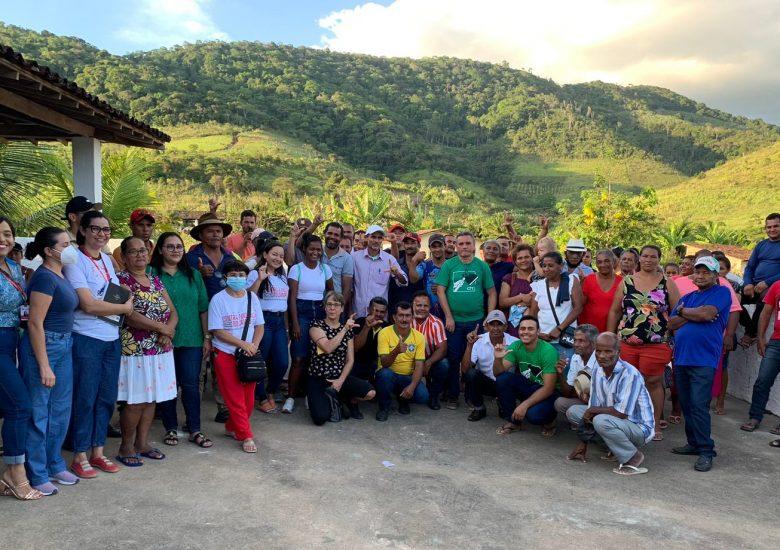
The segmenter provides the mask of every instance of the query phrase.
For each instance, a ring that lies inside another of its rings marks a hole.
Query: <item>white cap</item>
[[[366,235],[371,235],[378,232],[383,234],[381,235],[386,235],[386,233],[384,229],[379,225],[371,225],[367,228],[366,233]]]
[[[566,245],[566,250],[574,252],[585,252],[587,249],[583,240],[581,239],[570,239]]]

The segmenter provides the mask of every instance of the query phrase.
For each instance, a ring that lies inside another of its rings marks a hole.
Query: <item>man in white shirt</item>
[[[567,368],[559,363],[557,368],[559,385],[562,396],[556,399],[554,406],[557,412],[565,415],[566,411],[573,405],[588,404],[588,394],[578,395],[574,388],[574,382],[580,372],[584,372],[592,378],[593,370],[597,364],[594,351],[595,343],[599,333],[596,326],[589,324],[585,324],[577,327],[574,332],[574,354],[570,360]]]
[[[501,344],[507,346],[518,339],[506,333],[507,323],[504,313],[499,310],[493,310],[487,315],[483,324],[487,332],[478,335],[478,325],[466,336],[467,346],[461,362],[461,370],[465,385],[466,398],[474,408],[468,417],[468,421],[478,421],[486,417],[486,408],[484,404],[484,395],[496,396],[495,383],[495,376],[493,372],[494,358],[494,345]]]

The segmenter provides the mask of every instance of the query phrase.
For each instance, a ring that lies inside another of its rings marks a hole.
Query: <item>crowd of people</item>
[[[35,271],[23,267],[12,220],[0,216],[0,408],[5,469],[0,478],[1,493],[23,500],[39,499],[76,482],[167,458],[150,437],[155,417],[162,419],[164,445],[178,445],[180,436],[201,449],[214,446],[200,423],[205,374],[209,374],[218,421],[246,454],[258,451],[250,418],[253,412],[293,414],[302,399],[314,425],[364,418],[360,403],[375,402],[377,422],[412,413],[412,405],[458,410],[463,390],[470,423],[487,418],[486,396],[497,400],[497,434],[507,436],[527,425],[539,426],[542,437],[555,437],[561,424],[573,431],[577,442],[568,459],[585,461],[589,444],[600,445],[616,474],[630,476],[647,472],[645,446],[662,439],[669,424],[685,423],[686,442],[671,452],[696,456],[695,470],[710,471],[716,453],[710,427],[710,401],[723,414],[729,351],[755,345],[762,359],[745,432],[757,430],[780,366],[780,213],[766,216],[766,238],[755,247],[741,279],[732,273],[726,255],[705,249],[676,263],[661,264],[662,252],[656,245],[591,251],[581,239],[569,239],[562,254],[547,233],[549,220],[543,218],[537,242],[523,243],[507,216],[505,234],[481,243],[479,255],[473,233],[430,233],[425,252],[419,235],[398,224],[357,229],[348,223],[301,218],[293,223],[289,235],[277,235],[258,227],[256,213],[242,211],[237,230],[218,216],[216,200],[189,233],[197,243],[188,249],[180,234],[166,231],[153,240],[156,218],[149,209],[134,210],[129,221],[132,232],[113,252],[107,249],[113,227],[98,205],[76,196],[66,206],[67,227],[41,228],[23,253],[27,260],[41,260]],[[108,435],[122,436],[115,457],[104,454]],[[248,379],[243,366],[249,357],[259,377]],[[746,334],[738,343],[735,334],[740,321]],[[670,413],[664,414],[667,389],[671,398]],[[63,449],[73,453],[69,465],[63,460]],[[118,408],[119,430],[110,423]],[[177,400],[185,414],[180,424]]]

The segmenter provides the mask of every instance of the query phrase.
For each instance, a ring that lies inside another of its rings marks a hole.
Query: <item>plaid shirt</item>
[[[592,375],[589,407],[611,407],[626,415],[628,420],[638,425],[642,430],[645,436],[645,442],[649,442],[653,437],[655,430],[653,406],[643,378],[636,368],[619,358],[611,377],[607,378],[602,367],[597,365]]]

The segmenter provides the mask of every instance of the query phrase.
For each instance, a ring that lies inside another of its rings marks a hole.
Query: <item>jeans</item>
[[[429,391],[430,396],[439,396],[444,389],[449,373],[449,362],[446,356],[431,366],[428,373],[428,377],[430,382]]]
[[[332,385],[325,379],[317,377],[310,377],[307,386],[307,395],[309,410],[313,423],[318,426],[322,425],[330,419],[331,415],[330,401],[325,393]],[[354,398],[362,399],[374,388],[366,381],[348,374],[338,394],[339,402],[348,402]]]
[[[709,409],[712,386],[716,369],[709,367],[675,365],[674,374],[679,397],[680,405],[685,421],[685,430],[688,444],[698,450],[700,456],[711,457],[717,456],[714,450],[714,442],[711,437],[711,421]]]
[[[482,327],[482,319],[463,323],[455,322],[455,330],[452,332],[447,332],[447,357],[449,364],[449,371],[447,381],[447,393],[449,399],[458,399],[460,392],[460,365],[467,346],[466,335],[474,330],[475,326]]]
[[[475,368],[471,368],[464,374],[465,390],[466,399],[476,408],[480,409],[484,408],[484,395],[496,396],[496,381],[488,377],[479,370]]]
[[[553,347],[559,352],[559,356],[564,355],[568,362],[573,357],[574,351],[573,347],[568,348],[562,345],[558,341],[554,342],[550,342]]]
[[[24,464],[29,420],[32,408],[29,393],[24,383],[17,367],[18,328],[0,327],[0,411],[4,418],[2,430],[2,437],[4,448],[3,460],[5,464]]]
[[[39,366],[32,349],[28,333],[23,336],[20,348],[20,363],[23,380],[28,389],[32,403],[32,416],[28,424],[26,468],[31,485],[39,485],[49,481],[49,477],[66,470],[66,465],[61,454],[62,445],[67,435],[73,399],[73,383],[72,338],[70,333],[56,333],[46,331],[45,336],[46,352],[50,366],[55,376],[55,385],[50,389],[42,385]]]
[[[301,334],[299,339],[291,341],[290,352],[293,359],[298,358],[306,358],[310,356],[311,351],[309,331],[311,324],[315,319],[319,319],[324,317],[324,312],[321,301],[301,300],[301,299],[296,300],[297,318]]]
[[[599,414],[594,417],[592,422],[595,432],[603,441],[618,460],[620,464],[625,464],[635,455],[639,447],[645,445],[645,434],[639,425],[628,420],[605,414]],[[566,413],[567,419],[573,424],[580,426],[583,422],[582,417],[589,406],[582,404],[570,406]]]
[[[200,375],[202,363],[202,347],[175,347],[173,352],[177,384],[181,387],[181,399],[185,414],[188,431],[193,434],[201,431],[201,416]],[[176,405],[177,399],[172,399],[158,404],[162,419],[163,425],[166,431],[178,429],[178,422]]]
[[[504,419],[515,424],[520,424],[511,418],[516,406],[516,398],[520,398],[521,402],[527,399],[542,386],[531,381],[521,374],[510,372],[504,372],[496,377],[496,391],[498,398],[500,410]],[[545,424],[554,420],[557,414],[554,408],[554,403],[559,394],[554,393],[527,410],[524,420],[534,425]]]
[[[105,446],[108,426],[116,405],[121,355],[121,344],[119,338],[112,341],[104,341],[73,332],[73,403],[71,429],[72,447],[74,452],[88,452],[91,448]]]
[[[412,382],[412,375],[403,375],[395,373],[389,368],[382,368],[376,372],[376,389],[379,408],[383,410],[389,410],[391,403],[391,399],[393,395],[397,395],[407,386]],[[428,403],[429,398],[429,392],[422,380],[416,387],[411,401],[420,404]]]
[[[770,340],[767,344],[765,354],[760,364],[758,376],[754,384],[749,415],[751,419],[761,422],[770,394],[771,389],[775,380],[780,372],[780,340]]]
[[[274,395],[278,390],[289,365],[288,344],[288,335],[284,321],[285,313],[264,312],[265,327],[263,337],[260,344],[260,352],[267,365],[268,375],[268,385],[264,380],[257,383],[255,393],[256,400],[262,401],[266,399],[268,394]]]

